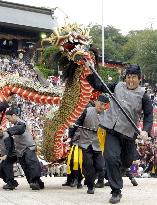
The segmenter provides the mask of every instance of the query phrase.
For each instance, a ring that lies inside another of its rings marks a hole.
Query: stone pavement
[[[104,205],[109,204],[108,201],[110,197],[110,188],[106,187],[102,189],[96,189],[94,195],[90,195],[86,194],[87,189],[84,185],[83,189],[77,190],[77,188],[63,187],[60,185],[67,179],[63,177],[44,177],[42,178],[45,183],[46,188],[44,190],[36,191],[31,190],[26,182],[25,178],[17,178],[19,185],[16,190],[12,191],[6,191],[1,188],[3,184],[3,180],[0,180],[0,205]],[[128,178],[124,178],[124,188],[122,193],[123,195],[120,205],[157,205],[157,179],[153,178],[138,178],[137,180],[140,186],[133,187]]]

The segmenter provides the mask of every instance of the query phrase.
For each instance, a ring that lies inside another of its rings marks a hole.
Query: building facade
[[[52,32],[53,27],[57,25],[56,19],[54,15],[53,9],[34,7],[21,4],[13,3],[2,1],[0,1],[0,55],[4,55],[17,56],[20,54],[21,59],[24,55],[24,57],[29,59],[32,57],[32,53],[34,50],[34,48],[40,47],[40,43],[42,39],[42,37],[47,36]]]

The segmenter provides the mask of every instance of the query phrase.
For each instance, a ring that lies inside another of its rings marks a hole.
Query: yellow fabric
[[[152,173],[155,174],[156,167],[154,163],[153,162]]]
[[[71,174],[70,163],[73,151],[74,147],[74,145],[73,145],[70,150],[67,161],[67,174]]]
[[[104,152],[104,148],[106,136],[106,130],[100,127],[99,127],[97,131],[98,140],[99,142],[100,148],[102,152],[103,155]]]
[[[70,150],[67,161],[67,174],[71,174],[71,170],[72,171],[70,167],[71,160],[72,160],[73,168],[73,170],[78,170],[80,168],[82,174],[82,160],[83,162],[82,149],[77,145],[73,145]]]
[[[81,172],[82,174],[82,167],[83,159],[82,150],[79,146],[79,164]]]
[[[73,170],[78,170],[79,159],[79,155],[78,150],[79,149],[78,146],[75,146],[74,151],[73,165]]]

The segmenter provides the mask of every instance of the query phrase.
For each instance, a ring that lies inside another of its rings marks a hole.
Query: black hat
[[[139,65],[135,64],[131,64],[127,66],[129,67],[126,68],[125,76],[129,74],[134,74],[140,76],[141,76],[141,70]]]
[[[109,103],[110,101],[108,96],[106,95],[99,95],[98,99],[97,100],[104,103]]]

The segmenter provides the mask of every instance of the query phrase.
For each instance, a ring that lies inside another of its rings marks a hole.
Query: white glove
[[[72,123],[69,127],[69,128],[73,128],[77,126],[75,123]]]
[[[148,137],[148,133],[145,131],[141,131],[140,133],[140,137],[144,142],[149,139]]]
[[[8,155],[3,155],[5,156],[0,157],[0,160],[3,160],[1,161],[6,160],[7,156]]]

